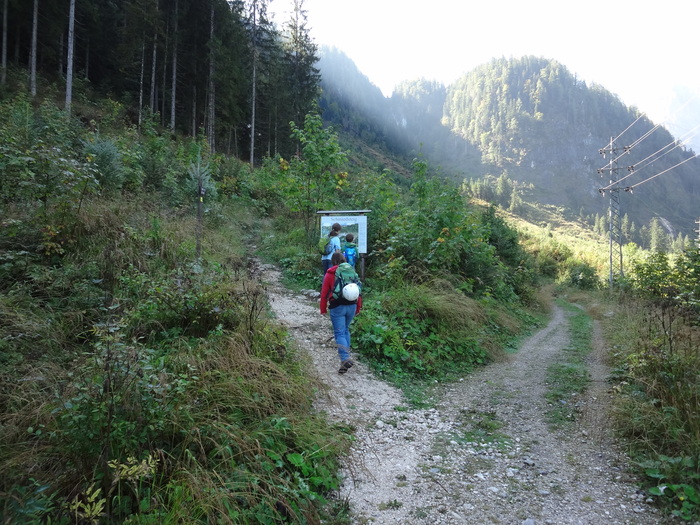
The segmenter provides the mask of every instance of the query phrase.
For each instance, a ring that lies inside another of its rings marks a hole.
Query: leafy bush
[[[645,460],[640,464],[648,478],[655,481],[656,485],[649,488],[648,493],[653,496],[665,507],[669,509],[671,514],[686,521],[691,521],[700,517],[700,474],[695,458],[691,456],[671,457],[660,454],[653,460]],[[683,480],[683,482],[673,482],[673,480]]]
[[[3,103],[0,107],[0,198],[4,206],[11,204],[21,207],[25,224],[35,230],[32,236],[44,237],[37,248],[48,261],[56,261],[63,253],[63,247],[76,223],[77,216],[88,196],[96,191],[98,185],[94,168],[76,153],[80,148],[81,131],[75,120],[66,118],[65,113],[46,101],[36,111],[24,95]]]
[[[528,239],[528,250],[535,258],[535,267],[538,273],[546,277],[556,278],[560,270],[573,256],[571,249],[567,246],[561,243],[547,239],[546,241],[539,240],[539,242],[532,239]]]
[[[374,363],[375,368],[391,375],[404,372],[423,377],[442,377],[451,372],[465,372],[488,361],[489,357],[479,343],[475,333],[478,319],[483,313],[466,296],[445,288],[437,291],[428,286],[403,285],[390,292],[373,295],[355,321],[355,346]]]
[[[165,134],[159,134],[153,122],[147,121],[144,125],[142,139],[140,143],[141,152],[138,157],[144,177],[143,184],[149,190],[163,190],[168,179],[175,179],[178,171],[184,173],[184,169],[179,170],[175,146]],[[177,193],[169,196],[176,197]]]
[[[231,197],[235,195],[241,196],[243,194],[244,182],[246,179],[246,172],[249,171],[246,164],[234,157],[222,157],[218,159],[220,163],[217,175],[217,181],[220,194],[227,197]]]
[[[584,290],[594,290],[600,288],[600,281],[596,270],[587,264],[582,262],[570,262],[565,268],[562,274],[558,280],[561,283]]]
[[[280,168],[281,176],[279,180],[285,192],[287,207],[298,214],[308,238],[312,239],[315,228],[315,213],[320,209],[327,209],[327,204],[333,204],[335,200],[334,189],[342,187],[347,177],[347,173],[338,171],[346,159],[346,153],[340,148],[337,135],[331,128],[324,128],[321,116],[317,113],[308,113],[305,118],[303,128],[298,127],[292,122],[292,135],[299,143],[302,153],[287,162],[280,158]]]
[[[389,282],[399,279],[408,279],[415,282],[437,275],[461,281],[460,287],[471,295],[491,296],[503,301],[515,301],[518,293],[529,297],[533,274],[528,269],[528,256],[519,245],[519,235],[490,209],[483,212],[467,203],[456,187],[438,179],[427,177],[427,164],[416,160],[414,184],[411,188],[410,202],[392,220],[386,231],[386,238],[375,240],[377,250],[372,253],[372,265]]]

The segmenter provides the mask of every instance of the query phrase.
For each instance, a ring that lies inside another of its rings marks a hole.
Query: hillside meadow
[[[315,213],[319,209],[371,209],[365,287],[366,308],[356,327],[359,354],[380,376],[402,387],[415,403],[430,403],[425,386],[431,381],[448,381],[517,348],[519,338],[543,322],[547,311],[546,284],[560,294],[573,294],[609,327],[621,426],[660,500],[687,519],[697,515],[697,362],[697,252],[672,258],[650,253],[615,290],[604,290],[604,243],[550,215],[531,227],[487,204],[476,205],[456,186],[436,176],[423,158],[413,161],[409,187],[397,185],[386,171],[353,172],[333,130],[312,113],[291,128],[300,153],[292,159],[269,158],[256,168],[210,149],[205,137],[184,138],[165,132],[154,118],[137,127],[127,118],[127,108],[107,99],[84,103],[91,120],[69,117],[48,99],[38,103],[22,93],[4,99],[0,107],[2,231],[0,237],[0,510],[9,523],[349,523],[346,507],[332,497],[338,486],[338,462],[351,442],[353,429],[331,425],[311,409],[316,386],[310,378],[307,359],[270,315],[264,291],[249,271],[253,255],[281,266],[287,286],[317,288],[321,280]],[[603,300],[621,306],[614,317],[601,316]]]

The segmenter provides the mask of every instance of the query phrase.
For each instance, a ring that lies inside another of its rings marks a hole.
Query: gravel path
[[[431,409],[409,409],[400,391],[375,378],[361,361],[344,376],[337,373],[338,363],[329,319],[318,314],[318,291],[294,294],[280,286],[280,273],[270,265],[259,265],[260,278],[266,284],[272,310],[312,360],[321,382],[328,388],[317,399],[317,409],[325,411],[332,420],[354,425],[356,441],[344,467],[344,482],[338,497],[348,500],[356,524],[456,524],[571,525],[666,524],[659,512],[644,501],[628,471],[628,461],[610,437],[606,417],[609,400],[604,379],[607,373],[601,358],[605,350],[597,330],[589,366],[593,382],[586,395],[576,401],[583,413],[578,423],[563,431],[552,431],[545,422],[545,373],[548,366],[569,343],[567,314],[556,306],[549,324],[526,340],[520,350],[506,362],[495,363],[442,388],[438,403]]]

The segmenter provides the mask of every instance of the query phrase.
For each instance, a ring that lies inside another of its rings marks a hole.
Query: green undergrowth
[[[4,235],[0,305],[0,512],[4,522],[33,524],[104,523],[313,523],[334,512],[328,498],[339,486],[337,457],[346,451],[351,439],[349,432],[315,415],[311,405],[316,386],[309,378],[306,359],[291,344],[287,334],[270,320],[263,288],[247,276],[243,231],[252,219],[239,209],[211,204],[203,219],[200,260],[195,258],[197,228],[191,211],[161,207],[158,194],[83,202],[78,221],[62,229],[51,252],[35,249],[50,242],[38,232],[32,217],[18,209],[2,219],[12,226],[12,236]]]
[[[548,367],[546,374],[547,388],[546,398],[549,404],[547,415],[548,422],[555,427],[568,424],[575,421],[579,412],[578,403],[578,396],[585,391],[590,381],[590,377],[585,360],[592,350],[592,319],[584,310],[577,306],[559,299],[557,303],[568,312],[569,330],[570,338],[568,346],[563,349],[556,362]]]
[[[515,306],[509,310],[503,305],[487,299],[477,301],[456,290],[442,280],[418,285],[405,284],[390,291],[373,291],[364,298],[362,311],[354,323],[353,344],[379,376],[409,391],[414,390],[417,383],[436,380],[441,381],[455,380],[488,363],[501,358],[508,347],[513,346],[520,335],[534,325],[534,318]]]
[[[700,517],[700,394],[700,356],[697,343],[700,339],[696,317],[688,307],[667,299],[650,302],[646,299],[626,295],[621,300],[623,305],[605,324],[606,336],[612,347],[613,382],[618,395],[615,408],[616,428],[629,444],[631,454],[635,457],[649,494],[670,513],[686,521],[697,521]],[[659,271],[655,277],[662,286],[669,286],[672,280]]]

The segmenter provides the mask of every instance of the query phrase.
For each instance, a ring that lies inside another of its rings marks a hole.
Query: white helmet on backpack
[[[342,291],[343,298],[349,301],[356,301],[360,294],[360,289],[356,283],[350,283],[345,285]]]

